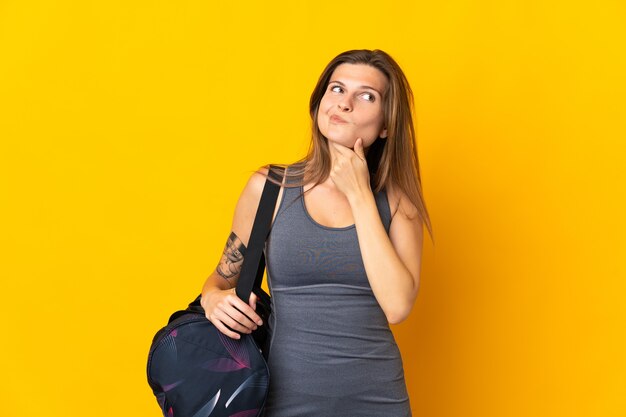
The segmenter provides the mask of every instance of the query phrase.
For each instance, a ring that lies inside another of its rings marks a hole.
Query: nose
[[[342,112],[349,111],[351,107],[347,99],[343,99],[338,102],[338,107]]]

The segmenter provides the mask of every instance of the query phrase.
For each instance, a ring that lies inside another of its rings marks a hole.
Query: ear
[[[379,137],[384,139],[387,138],[387,130],[388,129],[384,128],[379,135]]]

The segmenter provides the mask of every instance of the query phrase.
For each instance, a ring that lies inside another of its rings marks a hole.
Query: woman
[[[202,292],[202,304],[210,321],[227,336],[238,338],[237,332],[250,333],[259,326],[268,325],[272,333],[268,362],[271,378],[270,391],[266,406],[266,416],[407,416],[411,414],[400,354],[388,324],[399,323],[409,315],[418,291],[424,223],[431,232],[429,217],[422,198],[413,123],[411,117],[412,95],[408,82],[397,63],[382,50],[354,50],[340,54],[330,62],[320,77],[311,97],[312,141],[308,156],[286,168],[286,175],[279,194],[270,234],[265,247],[269,288],[272,295],[272,313],[267,324],[255,313],[256,296],[252,293],[248,305],[238,298],[234,291],[268,169],[262,168],[251,176],[237,203],[231,233],[216,271],[207,279]]]

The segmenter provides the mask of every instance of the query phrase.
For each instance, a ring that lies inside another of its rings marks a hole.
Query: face
[[[388,81],[382,72],[372,66],[364,64],[341,64],[334,71],[320,103],[317,118],[317,123],[321,132],[329,141],[338,143],[353,149],[357,138],[362,138],[364,148],[368,147],[379,137],[386,137],[387,133],[384,124],[382,95],[385,90]]]

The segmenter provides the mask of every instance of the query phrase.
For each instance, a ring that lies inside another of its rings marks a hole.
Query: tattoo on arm
[[[239,275],[242,267],[245,251],[245,247],[238,236],[233,232],[231,232],[224,249],[222,257],[216,269],[217,273],[225,279],[228,280]]]

